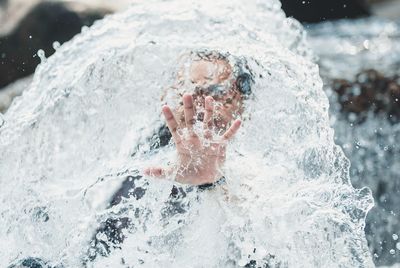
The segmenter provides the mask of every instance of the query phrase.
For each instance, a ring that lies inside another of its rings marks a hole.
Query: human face
[[[215,102],[214,125],[217,131],[225,131],[233,121],[235,119],[242,113],[242,95],[235,87],[235,83],[234,78],[232,81],[232,68],[227,61],[219,59],[213,60],[201,60],[192,62],[189,71],[190,80],[196,88],[192,94],[194,102],[197,120],[203,121],[205,97],[212,96]],[[175,115],[178,121],[182,124],[185,122],[185,119],[182,105],[175,110]],[[219,89],[215,90],[212,90],[213,87]]]

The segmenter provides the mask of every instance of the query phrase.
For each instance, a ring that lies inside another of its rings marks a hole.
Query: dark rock
[[[376,114],[383,114],[392,124],[400,122],[400,76],[398,75],[387,77],[375,70],[368,70],[358,73],[354,81],[342,80],[337,79],[333,81],[332,88],[338,94],[338,98],[341,108],[341,112],[347,114],[353,113],[357,116],[354,121],[357,123],[361,123],[366,119],[369,112],[372,112]]]
[[[371,15],[368,9],[366,6],[364,1],[360,0],[330,0],[326,1],[320,0],[281,0],[282,8],[285,12],[288,17],[293,17],[301,22],[310,23],[314,23],[329,20],[342,19],[349,18],[349,19],[362,17]]]
[[[0,88],[1,88],[20,78],[27,76],[33,73],[41,60],[35,55],[39,49],[43,49],[47,57],[54,53],[53,44],[56,41],[62,43],[69,40],[75,35],[80,32],[83,26],[90,26],[96,20],[100,19],[110,11],[99,9],[96,10],[75,11],[72,5],[60,2],[42,2],[33,7],[28,14],[24,17],[10,34],[0,37]]]

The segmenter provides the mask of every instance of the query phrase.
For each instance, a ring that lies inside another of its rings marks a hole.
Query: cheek
[[[184,109],[183,107],[181,107],[177,108],[174,112],[174,115],[175,119],[177,122],[179,126],[181,126],[185,124]]]
[[[223,111],[223,115],[227,118],[232,119],[240,115],[240,106],[236,104],[231,104],[231,105],[224,107]]]
[[[233,119],[235,115],[232,109],[224,107],[216,113],[216,117],[217,121],[219,121],[220,124],[228,125]]]

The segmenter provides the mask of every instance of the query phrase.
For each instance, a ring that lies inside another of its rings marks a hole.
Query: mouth
[[[225,131],[227,127],[227,122],[220,116],[216,116],[218,117],[215,117],[213,121],[215,128],[216,132]]]
[[[214,130],[218,132],[225,130],[229,124],[230,120],[230,119],[226,118],[223,113],[222,114],[218,107],[214,112],[212,121]],[[203,123],[205,115],[204,107],[203,105],[198,103],[195,107],[196,107],[195,115],[196,121]],[[185,125],[185,121],[183,105],[176,110],[176,115],[175,113],[176,118],[179,118],[180,125]]]

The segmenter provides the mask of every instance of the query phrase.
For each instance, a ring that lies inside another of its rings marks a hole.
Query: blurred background
[[[376,266],[387,266],[400,265],[400,95],[400,0],[281,0],[283,9],[287,15],[300,21],[306,29],[310,45],[316,53],[315,61],[319,64],[321,76],[324,82],[324,89],[330,101],[330,116],[332,126],[335,130],[335,140],[343,149],[352,164],[350,170],[352,183],[357,189],[366,186],[371,187],[375,200],[375,205],[367,217],[365,230],[370,249]],[[0,0],[0,112],[4,114],[14,98],[20,95],[29,85],[36,67],[40,62],[40,58],[48,57],[63,43],[71,39],[82,30],[107,15],[125,9],[131,0],[77,0],[73,1],[59,0],[48,1],[34,0]]]
[[[46,56],[50,56],[54,51],[54,47],[70,39],[76,34],[80,32],[83,26],[90,26],[94,21],[102,18],[106,15],[122,9],[129,5],[130,0],[116,0],[112,1],[96,0],[0,0],[0,112],[5,112],[13,97],[20,94],[22,89],[30,82],[29,78],[40,61],[37,53],[39,49],[43,50]],[[373,15],[394,20],[400,18],[400,0],[341,0],[329,1],[307,0],[282,0],[282,7],[287,15],[295,18],[303,23],[315,23],[346,18],[351,19]],[[11,87],[6,87],[16,81],[20,83]]]

